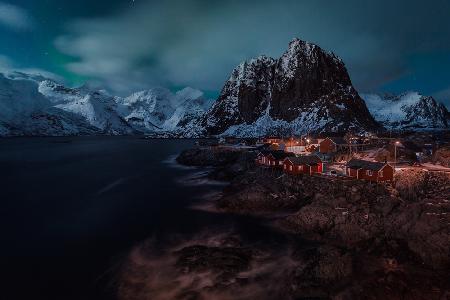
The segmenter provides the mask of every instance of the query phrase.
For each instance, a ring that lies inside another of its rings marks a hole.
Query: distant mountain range
[[[201,91],[190,88],[186,88],[175,93],[163,88],[156,88],[136,93],[124,98],[111,95],[104,91],[91,90],[87,87],[73,88],[68,88],[51,80],[22,73],[0,74],[0,135],[4,136],[39,135],[57,136],[62,135],[90,135],[99,134],[112,135],[170,133],[175,133],[182,126],[187,128],[192,120],[197,119],[207,111],[212,104],[212,100],[206,99]]]
[[[16,72],[0,73],[0,136],[73,135],[88,135],[101,134],[110,135],[143,134],[165,137],[201,137],[211,135],[225,135],[247,137],[277,134],[285,135],[318,132],[368,132],[386,129],[401,130],[424,130],[449,129],[449,113],[445,106],[430,97],[411,92],[400,95],[384,95],[364,94],[360,96],[352,84],[344,63],[336,55],[325,51],[316,45],[295,39],[289,45],[288,50],[278,59],[262,56],[242,63],[234,69],[216,101],[205,98],[203,92],[189,87],[174,93],[164,88],[156,88],[135,93],[127,97],[119,97],[84,86],[79,88],[69,88],[45,77]]]
[[[450,116],[447,109],[442,103],[438,103],[433,97],[428,96],[424,96],[416,92],[408,92],[400,95],[387,95],[363,94],[362,97],[365,101],[371,113],[375,118],[379,122],[387,129],[402,130],[418,130],[449,129]]]

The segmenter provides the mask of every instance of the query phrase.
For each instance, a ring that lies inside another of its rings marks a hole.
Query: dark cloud
[[[109,17],[76,20],[70,23],[64,36],[57,37],[55,44],[60,51],[78,58],[76,62],[66,65],[70,71],[93,78],[113,90],[125,92],[154,85],[179,86],[192,86],[206,90],[219,90],[233,67],[243,60],[262,54],[278,57],[282,53],[291,39],[297,37],[313,42],[338,54],[346,63],[356,86],[363,91],[374,90],[386,83],[396,79],[409,72],[413,72],[408,59],[413,55],[450,50],[450,19],[447,15],[450,10],[449,1],[435,0],[433,4],[423,1],[362,1],[358,0],[342,1],[315,0],[283,1],[206,1],[182,0],[176,1],[137,1],[124,11]]]

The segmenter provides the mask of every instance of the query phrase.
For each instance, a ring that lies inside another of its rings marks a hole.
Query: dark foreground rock
[[[286,244],[280,247],[244,242],[237,235],[227,236],[220,235],[213,238],[198,239],[187,244],[181,242],[166,248],[163,252],[156,250],[154,246],[144,245],[136,248],[129,256],[124,264],[120,278],[119,293],[119,300],[164,299],[186,300],[191,299],[250,300],[257,299],[261,300],[284,299],[289,300],[302,299],[445,299],[449,296],[448,283],[442,275],[404,262],[398,262],[390,258],[378,257],[376,253],[364,254],[344,248],[330,245]]]
[[[281,231],[293,236],[294,240],[299,237],[318,242],[319,246],[309,250],[294,250],[289,256],[293,263],[276,277],[285,283],[284,288],[278,288],[294,299],[308,297],[312,298],[357,299],[445,299],[449,297],[450,273],[450,174],[406,170],[397,173],[395,183],[384,185],[355,180],[340,180],[336,178],[303,176],[286,176],[282,172],[256,167],[245,155],[246,166],[231,176],[230,184],[224,188],[223,194],[216,204],[221,211],[243,214],[264,214],[270,216]],[[244,158],[240,152],[241,156],[220,165],[217,169],[227,168]]]
[[[217,201],[217,207],[228,212],[247,214],[265,214],[279,212],[295,211],[305,204],[305,200],[298,192],[288,188],[282,184],[283,178],[279,177],[280,173],[275,173],[270,176],[266,176],[262,170],[255,168],[247,171],[244,175],[236,177],[232,184],[224,188],[223,196]]]
[[[213,171],[208,175],[210,179],[221,180],[231,180],[235,177],[244,173],[250,168],[254,167],[254,161],[256,157],[256,153],[252,152],[226,149],[215,147],[211,148],[207,147],[201,148],[188,149],[182,152],[176,159],[178,163],[188,166],[207,167],[214,167]]]
[[[212,271],[220,273],[222,276],[227,277],[234,276],[239,272],[244,271],[249,269],[252,256],[252,250],[247,248],[223,246],[219,247],[210,247],[202,245],[196,245],[192,246],[186,247],[175,253],[178,255],[177,266],[181,268],[183,272],[187,273],[191,272]]]
[[[398,173],[395,185],[382,185],[356,180],[342,180],[331,178],[304,176],[288,176],[278,172],[256,168],[248,171],[237,177],[224,189],[223,196],[217,202],[218,208],[230,212],[248,214],[270,214],[275,215],[288,211],[296,211],[278,221],[279,228],[314,240],[331,242],[350,247],[362,247],[372,241],[400,240],[405,242],[409,249],[416,255],[418,263],[423,263],[435,269],[450,269],[450,175],[437,173],[408,171],[403,173]]]

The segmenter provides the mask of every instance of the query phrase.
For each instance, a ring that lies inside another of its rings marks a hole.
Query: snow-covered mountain
[[[167,131],[177,131],[179,132],[184,131],[189,136],[197,136],[192,127],[196,124],[192,124],[205,114],[212,105],[214,101],[210,99],[205,98],[201,91],[190,88],[186,88],[176,93],[174,103],[176,108],[171,117],[166,120],[163,125],[163,129]]]
[[[134,127],[143,132],[160,130],[165,121],[173,114],[174,110],[172,103],[173,94],[169,90],[162,88],[155,88],[150,90],[138,92],[133,94],[127,98],[119,99],[120,106],[119,111],[122,116]]]
[[[112,96],[104,91],[93,90],[86,86],[78,88],[69,88],[41,76],[30,75],[14,72],[16,73],[0,74],[0,136],[19,135],[75,135],[100,134],[117,135],[143,133],[160,134],[177,131],[179,136],[192,136],[191,131],[187,130],[192,120],[196,120],[211,106],[211,101],[204,98],[203,92],[190,88],[186,88],[174,94],[165,88],[156,88],[146,91],[139,92],[125,98]]]
[[[72,89],[48,80],[39,83],[39,93],[51,101],[55,108],[83,117],[90,125],[98,129],[99,133],[116,135],[121,134],[132,134],[136,132],[123,118],[118,112],[118,107],[117,98],[110,95],[104,91],[92,91],[85,87],[77,88]]]
[[[408,92],[400,95],[386,95],[368,94],[362,95],[371,113],[377,121],[381,122],[387,129],[402,130],[420,130],[449,129],[449,113],[447,109],[443,104],[439,103],[432,97],[428,96],[424,96],[416,92]]]
[[[27,74],[14,72],[15,73],[0,74],[0,135],[4,136],[13,135],[72,135],[93,134],[98,131],[81,117],[70,112],[67,112],[54,106],[52,102],[45,96],[39,92],[39,83],[35,76],[28,77]]]
[[[157,133],[179,131],[184,136],[189,136],[191,132],[181,130],[193,120],[198,118],[208,110],[213,101],[206,99],[201,91],[188,87],[173,94],[170,90],[163,88],[154,88],[149,90],[136,93],[126,98],[117,98],[117,101],[120,105],[118,111],[124,119],[136,129],[145,132]]]
[[[276,133],[299,134],[310,132],[337,131],[346,131],[350,129],[356,131],[367,131],[380,129],[379,125],[370,114],[365,104],[352,85],[351,81],[344,64],[338,57],[325,51],[318,46],[295,38],[289,45],[288,49],[279,59],[275,59],[262,56],[242,63],[234,69],[231,75],[225,84],[218,99],[201,123],[208,133],[243,136],[259,136]]]
[[[437,103],[433,98],[414,93],[408,93],[398,96],[359,95],[353,86],[344,64],[341,59],[313,44],[294,38],[284,55],[277,59],[262,56],[242,63],[234,69],[215,102],[206,98],[202,92],[188,87],[175,93],[165,88],[155,88],[135,93],[127,97],[118,97],[101,90],[95,90],[87,86],[72,89],[40,75],[17,72],[0,73],[0,136],[33,135],[148,134],[154,136],[183,137],[204,137],[210,135],[224,135],[246,137],[282,134],[286,135],[319,132],[345,132],[349,130],[364,132],[383,130],[382,125],[388,129],[404,130],[413,129],[449,129],[449,113],[444,105]]]

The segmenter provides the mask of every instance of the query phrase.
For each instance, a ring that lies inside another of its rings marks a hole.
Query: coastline
[[[444,198],[450,186],[450,179],[428,174],[425,179],[423,174],[409,174],[420,188],[416,193],[415,199],[411,199],[411,187],[402,187],[407,179],[397,179],[392,185],[382,185],[359,181],[340,181],[327,178],[304,176],[291,177],[280,172],[255,166],[254,161],[255,154],[247,151],[213,150],[209,148],[184,150],[176,159],[180,164],[187,165],[208,166],[214,169],[207,177],[229,181],[220,198],[213,203],[219,212],[267,217],[268,226],[273,226],[293,239],[306,239],[319,244],[312,255],[313,259],[302,250],[298,253],[294,250],[289,256],[294,261],[290,267],[296,275],[287,290],[292,297],[309,296],[323,296],[342,299],[347,297],[356,298],[366,296],[369,291],[373,299],[396,299],[400,298],[417,299],[442,299],[450,294],[448,278],[450,268],[450,223],[448,219],[448,204]],[[316,292],[310,293],[311,286],[316,288]],[[430,205],[435,200],[441,202]]]

